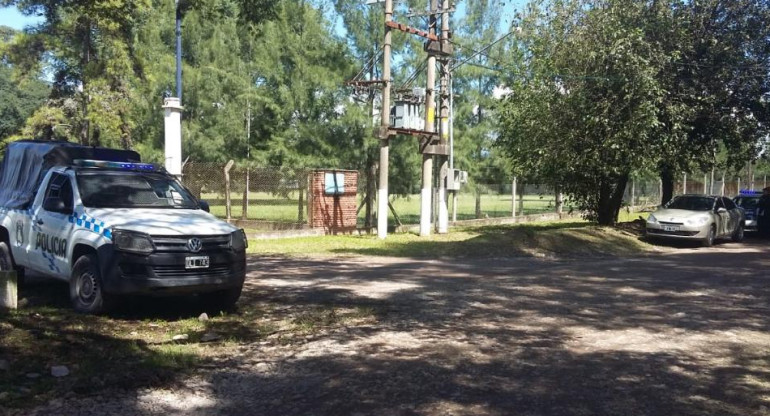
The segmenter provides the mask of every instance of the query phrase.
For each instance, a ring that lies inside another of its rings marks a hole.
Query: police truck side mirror
[[[201,209],[206,212],[210,212],[210,207],[207,201],[199,200],[198,202]]]
[[[49,197],[44,200],[43,206],[44,210],[51,212],[55,212],[65,214],[72,214],[71,210],[68,210],[64,201],[60,198],[53,197]]]

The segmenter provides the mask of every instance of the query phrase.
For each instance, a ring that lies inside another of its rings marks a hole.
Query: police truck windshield
[[[180,185],[173,179],[161,174],[123,171],[102,171],[96,172],[82,171],[77,173],[77,181],[83,205],[92,208],[170,208],[197,209],[198,205],[194,198]]]

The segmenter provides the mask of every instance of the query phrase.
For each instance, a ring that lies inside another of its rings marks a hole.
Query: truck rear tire
[[[14,266],[11,254],[10,248],[6,242],[0,242],[0,271],[10,271],[14,270]]]
[[[222,311],[227,312],[232,311],[242,292],[242,284],[241,286],[219,291],[201,294],[200,293],[200,298],[203,303],[204,308],[208,311],[216,313]]]
[[[103,289],[101,275],[99,270],[97,257],[93,254],[89,254],[80,257],[75,263],[70,281],[70,297],[73,307],[76,312],[90,314],[100,314],[108,311],[112,305],[111,299],[103,293]]]

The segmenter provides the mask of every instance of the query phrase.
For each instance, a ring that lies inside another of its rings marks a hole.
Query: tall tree
[[[0,140],[4,140],[15,134],[19,133],[27,118],[31,116],[36,109],[44,104],[45,100],[49,93],[48,85],[35,76],[27,79],[18,79],[11,64],[4,51],[19,32],[9,27],[0,26]]]
[[[769,131],[770,114],[767,99],[770,89],[770,45],[767,40],[770,36],[770,30],[765,23],[770,17],[770,3],[766,1],[737,0],[731,1],[706,0],[694,2],[672,1],[658,1],[657,19],[648,19],[662,23],[648,32],[650,37],[659,37],[662,32],[668,35],[666,46],[670,64],[661,75],[671,100],[667,100],[661,112],[665,114],[661,138],[669,145],[662,149],[659,170],[663,185],[663,203],[672,197],[674,173],[697,168],[708,171],[715,167],[727,170],[736,169],[755,159]]]
[[[615,224],[628,178],[632,171],[650,167],[655,158],[653,128],[658,123],[657,106],[665,97],[656,76],[664,62],[659,47],[645,38],[640,18],[646,11],[647,3],[631,0],[586,1],[564,0],[555,1],[544,7],[533,5],[519,23],[523,29],[522,45],[527,51],[527,58],[516,73],[526,76],[510,80],[513,91],[501,108],[502,135],[499,141],[516,166],[548,176],[563,184],[565,192],[599,224]]]
[[[149,0],[81,0],[64,2],[49,0],[0,0],[0,6],[17,6],[22,13],[45,16],[44,22],[27,30],[23,35],[17,37],[9,51],[10,59],[21,70],[29,74],[37,74],[41,65],[48,65],[53,72],[54,83],[49,104],[64,111],[82,143],[128,147],[132,145],[131,131],[132,127],[128,116],[131,97],[130,81],[136,74],[135,62],[133,58],[134,38],[137,26],[142,23]],[[75,100],[75,106],[66,100]]]
[[[455,158],[457,167],[468,171],[476,191],[476,215],[481,216],[480,198],[483,184],[497,184],[506,183],[509,175],[499,148],[494,146],[498,135],[498,131],[494,109],[500,96],[495,96],[504,86],[501,72],[497,67],[502,63],[506,52],[504,37],[500,32],[503,3],[496,0],[470,0],[466,2],[465,15],[454,26],[458,28],[453,40],[456,50],[454,64],[459,65],[453,74],[453,89],[457,97],[454,101]]]

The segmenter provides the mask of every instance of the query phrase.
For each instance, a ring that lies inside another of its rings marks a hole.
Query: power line
[[[460,62],[453,66],[450,70],[453,71],[457,68],[474,58],[478,55],[482,53],[503,40],[514,33],[514,31],[511,31],[486,46],[480,50],[475,52],[475,53],[463,61]]]

